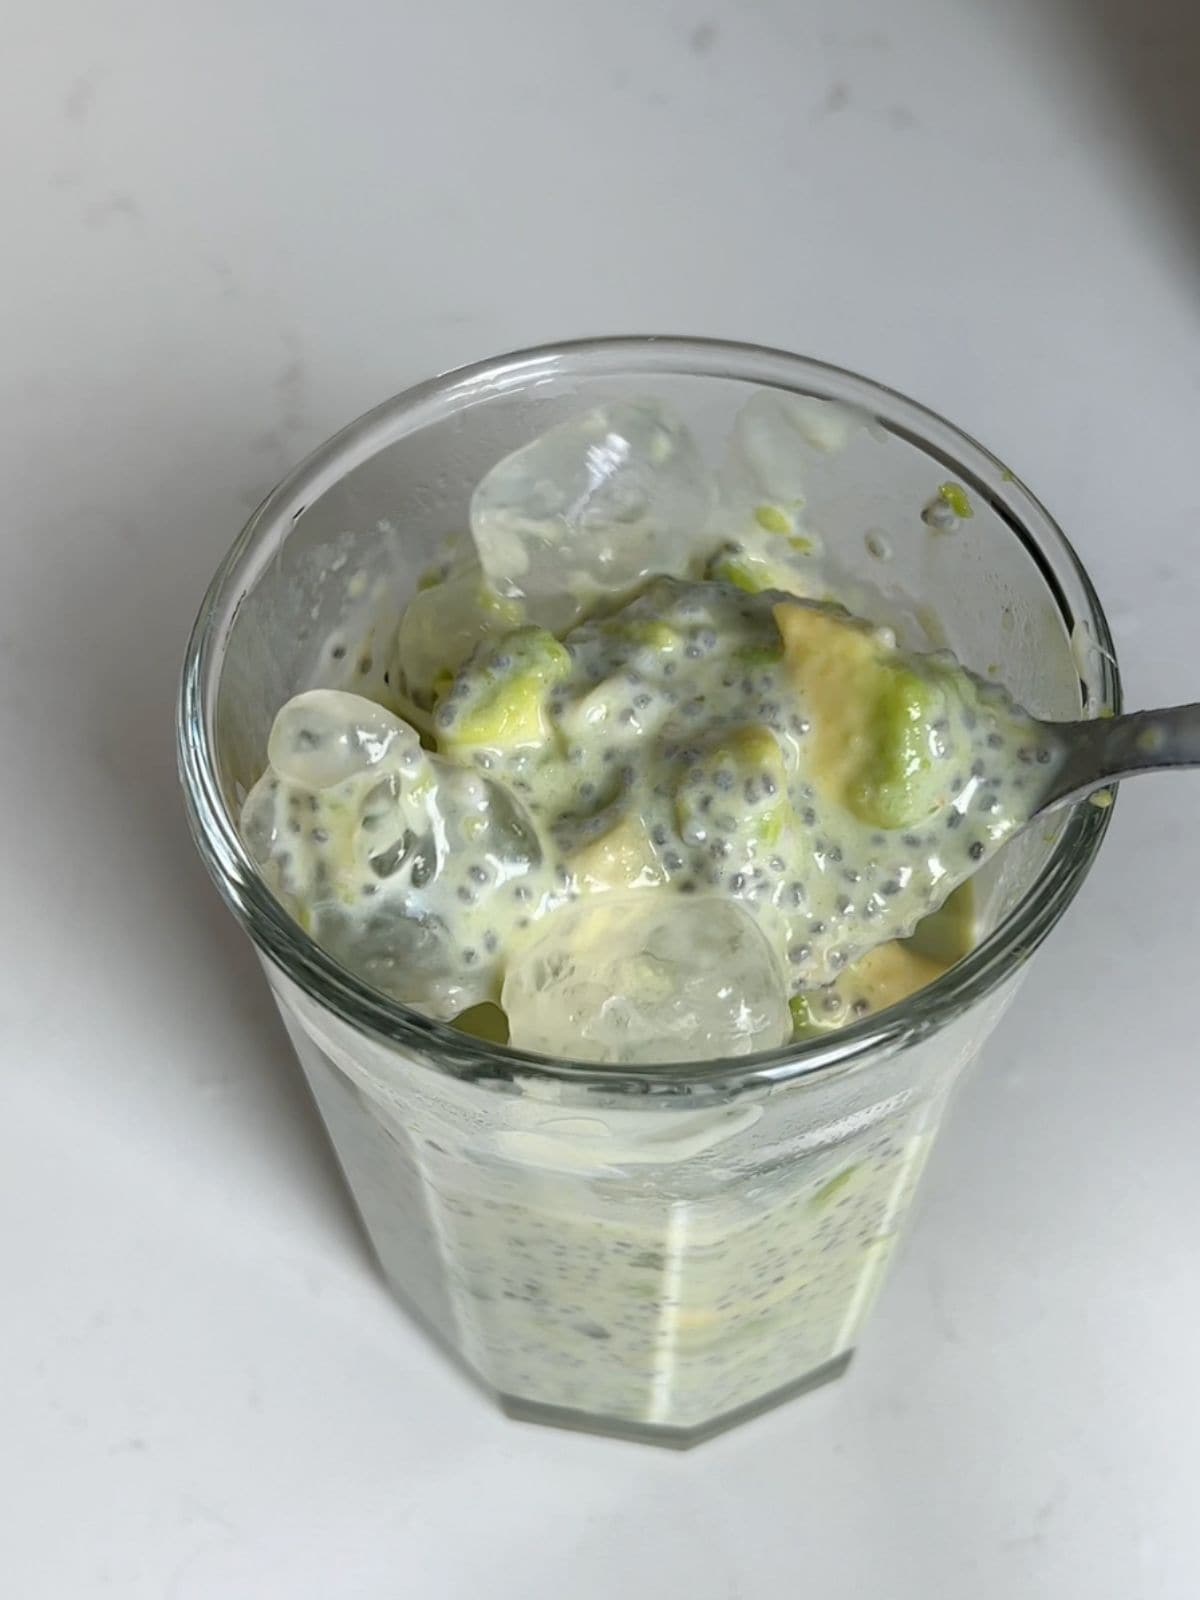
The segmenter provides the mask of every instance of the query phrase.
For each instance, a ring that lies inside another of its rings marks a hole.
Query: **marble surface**
[[[547,0],[178,5],[47,0],[10,7],[0,61],[0,185],[9,222],[0,252],[0,724],[4,837],[0,1113],[0,1591],[16,1600],[451,1597],[898,1600],[1182,1600],[1200,1588],[1200,1390],[1191,1348],[1200,1313],[1200,1097],[1194,1025],[1200,776],[1126,786],[1102,860],[962,1095],[927,1179],[918,1223],[848,1380],[685,1456],[525,1427],[495,1415],[396,1311],[376,1276],[254,962],[193,857],[176,791],[170,727],[178,660],[206,580],[249,509],[286,468],[346,419],[435,369],[528,342],[597,331],[698,332],[784,345],[861,369],[930,403],[987,441],[1036,487],[1076,541],[1111,612],[1132,703],[1196,697],[1198,390],[1198,26],[1188,5],[1114,0],[753,0],[574,7]]]

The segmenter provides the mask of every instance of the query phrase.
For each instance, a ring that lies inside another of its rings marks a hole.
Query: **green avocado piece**
[[[973,510],[967,491],[955,481],[947,481],[938,486],[938,496],[952,511],[959,518],[965,520],[973,518]]]
[[[467,692],[451,723],[438,726],[439,747],[451,751],[460,746],[485,746],[502,749],[541,743],[549,736],[544,707],[548,690],[570,673],[570,657],[564,646],[547,630],[527,625],[506,634],[475,655],[459,675],[458,682],[467,684]]]
[[[663,654],[674,653],[682,644],[682,638],[678,631],[666,622],[640,617],[615,620],[611,626],[613,633],[637,649],[648,649]]]
[[[711,579],[731,584],[746,593],[755,595],[776,587],[776,575],[767,564],[744,550],[731,548],[718,553],[709,564],[706,575]]]
[[[904,828],[929,814],[936,806],[936,795],[932,794],[933,759],[930,747],[930,726],[945,712],[944,696],[935,684],[906,667],[883,665],[878,669],[876,692],[867,721],[868,753],[847,796],[851,809],[865,822],[888,829]]]
[[[782,507],[768,502],[757,506],[754,512],[755,521],[764,531],[785,536],[792,535],[795,530],[794,518]]]

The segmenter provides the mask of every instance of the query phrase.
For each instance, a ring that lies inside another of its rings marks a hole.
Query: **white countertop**
[[[170,725],[178,660],[205,582],[252,504],[308,448],[366,407],[439,368],[524,343],[593,331],[701,332],[783,345],[861,369],[930,403],[988,442],[1037,488],[1074,538],[1109,607],[1133,704],[1200,695],[1196,660],[1200,332],[1196,77],[1200,30],[1183,5],[857,0],[361,3],[47,1],[10,8],[0,62],[0,170],[7,226],[0,252],[0,734],[4,738],[4,958],[0,983],[0,1592],[14,1600],[390,1599],[653,1600],[862,1600],[1183,1600],[1199,1590],[1200,1077],[1195,1026],[1200,777],[1128,785],[1098,867],[959,1100],[926,1182],[918,1222],[847,1380],[685,1455],[521,1426],[496,1415],[395,1309],[375,1273],[254,961],[195,860],[176,795]]]

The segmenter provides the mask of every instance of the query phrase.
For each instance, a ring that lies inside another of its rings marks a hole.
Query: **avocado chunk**
[[[769,565],[746,550],[731,547],[721,551],[708,565],[707,576],[714,580],[731,584],[746,593],[755,595],[776,587],[775,575]]]
[[[777,605],[774,615],[784,641],[786,665],[812,719],[814,746],[813,775],[820,788],[867,824],[890,830],[913,826],[946,802],[938,729],[947,711],[947,691],[936,666],[927,662],[919,669],[879,631],[856,621],[838,607],[791,602]]]
[[[705,570],[708,579],[729,584],[752,596],[771,590],[802,597],[810,597],[817,574],[807,560],[814,548],[812,540],[802,534],[788,533],[759,517],[755,528],[748,530],[735,541],[727,541],[710,557]],[[763,512],[774,510],[770,507],[762,507]]]
[[[568,676],[571,660],[565,647],[549,631],[531,625],[514,630],[477,652],[460,673],[434,718],[439,748],[452,754],[463,747],[482,747],[503,750],[544,743],[550,732],[545,709],[549,690]]]
[[[615,620],[611,625],[611,632],[635,650],[650,650],[663,655],[673,654],[681,648],[683,641],[679,631],[664,621],[643,617],[631,617]]]
[[[863,820],[887,829],[899,829],[914,823],[937,807],[929,803],[929,780],[933,759],[930,746],[930,728],[944,710],[944,695],[911,670],[881,663],[867,723],[868,748],[846,797],[851,809]]]
[[[666,875],[657,858],[643,820],[633,813],[625,813],[607,830],[576,851],[568,860],[569,867],[582,888],[593,890],[651,887],[666,882]]]
[[[969,497],[965,489],[958,482],[948,481],[939,485],[938,492],[939,498],[950,508],[954,515],[964,520],[972,518],[974,513]]]

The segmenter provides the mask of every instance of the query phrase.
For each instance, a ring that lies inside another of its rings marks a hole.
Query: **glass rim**
[[[1119,712],[1122,694],[1113,641],[1099,598],[1076,551],[1047,509],[1003,462],[956,425],[899,392],[839,366],[764,346],[685,336],[635,335],[581,339],[531,347],[454,368],[400,392],[341,429],[288,473],[253,512],[211,580],[186,647],[177,710],[177,755],[190,829],[222,897],[257,947],[309,996],[354,1028],[390,1047],[415,1051],[422,1063],[460,1078],[498,1081],[534,1077],[594,1090],[673,1096],[706,1091],[732,1092],[817,1078],[888,1055],[943,1027],[1000,985],[1038,946],[1066,910],[1091,866],[1111,820],[1111,809],[1078,803],[1069,813],[1049,860],[1019,902],[981,942],[932,983],[891,1008],[818,1038],[785,1044],[753,1055],[638,1066],[565,1061],[478,1039],[384,995],[340,965],[296,923],[263,881],[242,842],[219,781],[213,732],[220,659],[242,597],[275,552],[274,531],[288,528],[314,499],[400,434],[494,393],[525,387],[544,377],[660,374],[743,381],[858,404],[873,416],[887,403],[881,426],[938,459],[999,515],[1033,560],[1069,631],[1078,620],[1053,571],[1053,555],[1069,566],[1082,591],[1093,640],[1099,649],[1103,703]],[[929,435],[941,432],[953,445],[953,454]]]

